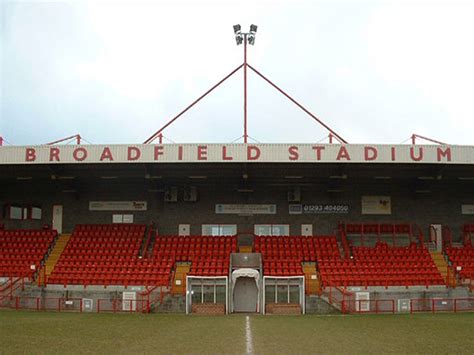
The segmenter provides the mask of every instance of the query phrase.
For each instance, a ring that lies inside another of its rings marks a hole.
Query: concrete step
[[[252,253],[253,251],[253,247],[248,245],[244,245],[246,246],[239,246],[239,253]]]
[[[455,272],[454,271],[448,264],[445,259],[443,254],[441,252],[437,251],[430,251],[430,255],[434,263],[444,280],[449,286],[454,287],[456,286]]]
[[[306,314],[340,314],[341,312],[340,310],[333,305],[329,304],[325,299],[318,296],[306,296]]]
[[[303,262],[302,264],[303,272],[306,273],[316,273],[316,263],[314,262]]]
[[[178,262],[180,263],[176,263],[176,268],[173,280],[172,279],[172,284],[171,293],[174,294],[184,294],[186,290],[186,277],[189,272],[191,267],[191,263],[183,262]]]
[[[172,313],[181,313],[185,312],[186,306],[186,300],[184,296],[185,295],[171,295],[165,297],[162,304],[158,304],[153,307],[153,311],[155,312]]]
[[[44,271],[41,269],[39,273],[39,281],[41,284],[44,283],[44,272],[49,277],[52,273],[56,264],[69,241],[71,236],[70,234],[61,234],[56,241],[53,249],[46,260],[44,267]]]
[[[321,290],[320,283],[320,281],[317,276],[316,263],[314,262],[303,262],[302,265],[303,270],[305,277],[305,293],[308,295],[313,295],[320,294]]]

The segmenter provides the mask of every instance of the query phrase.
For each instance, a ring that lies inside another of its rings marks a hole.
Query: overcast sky
[[[141,143],[175,115],[243,62],[243,47],[235,44],[232,25],[240,23],[245,31],[253,23],[259,26],[255,45],[248,50],[249,63],[294,97],[350,143],[400,143],[416,133],[454,144],[474,144],[474,1],[249,1],[229,2],[219,1],[89,2],[25,2],[0,0],[0,35],[1,51],[0,134],[11,144],[40,144],[78,133],[91,143]],[[241,70],[163,132],[166,138],[174,142],[232,142],[243,135],[243,74]],[[319,142],[327,135],[327,131],[253,73],[248,73],[248,97],[249,135],[259,142]]]

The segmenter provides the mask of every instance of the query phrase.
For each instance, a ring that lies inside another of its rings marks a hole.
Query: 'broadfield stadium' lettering
[[[390,163],[429,163],[474,164],[474,146],[373,145],[350,145],[326,144],[322,145],[302,144],[257,144],[253,145],[239,144],[166,144],[164,145],[104,145],[62,146],[0,147],[0,164],[40,164],[63,163],[108,163],[159,162],[168,163],[191,162],[305,162]]]

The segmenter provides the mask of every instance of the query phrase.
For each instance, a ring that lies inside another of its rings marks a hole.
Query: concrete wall
[[[93,186],[84,187],[76,193],[63,192],[51,184],[43,185],[25,181],[19,182],[13,187],[0,192],[0,204],[29,204],[42,206],[43,212],[42,221],[6,221],[3,215],[0,224],[5,224],[6,228],[41,228],[43,224],[52,224],[52,205],[59,204],[64,205],[63,232],[71,232],[76,223],[112,223],[112,212],[88,211],[89,200],[143,200],[148,202],[148,211],[122,213],[133,213],[135,223],[147,223],[155,221],[161,234],[177,234],[179,223],[191,224],[191,234],[201,234],[201,224],[237,224],[239,233],[253,232],[254,224],[290,224],[290,234],[301,235],[301,224],[313,224],[313,234],[331,234],[340,222],[415,222],[419,224],[427,236],[429,223],[438,223],[450,226],[455,240],[460,240],[462,224],[474,222],[473,216],[461,215],[461,203],[473,203],[474,197],[468,186],[464,188],[449,185],[430,193],[416,193],[408,186],[387,182],[368,184],[348,184],[342,193],[327,193],[327,187],[301,186],[301,204],[348,204],[350,209],[349,214],[314,214],[292,215],[288,213],[287,186],[273,186],[269,185],[253,186],[254,192],[250,193],[237,192],[237,186],[223,183],[211,184],[192,184],[198,187],[198,202],[183,202],[181,188],[178,203],[164,203],[163,192],[149,192],[148,188],[140,184],[107,184],[102,182]],[[277,215],[264,215],[246,216],[215,214],[215,203],[264,203],[277,205]],[[361,215],[361,199],[362,195],[391,195],[392,207],[392,216]]]

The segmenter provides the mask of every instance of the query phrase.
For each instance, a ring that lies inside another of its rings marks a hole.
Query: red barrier
[[[352,313],[355,309],[354,294],[344,289],[334,286],[330,286],[325,288],[323,294],[327,297],[330,304],[334,304],[336,308],[340,309],[342,313]]]
[[[474,312],[474,298],[427,298],[423,299],[409,299],[410,304],[409,311],[411,314],[416,313],[420,313],[467,312]],[[339,302],[337,301],[333,303],[339,308],[340,307],[342,313],[357,314],[365,314],[369,313],[376,314],[380,314],[387,313],[394,314],[398,312],[397,305],[398,299],[355,300],[346,298]]]
[[[105,312],[114,313],[128,313],[143,312],[147,310],[148,301],[145,297],[144,299],[131,300],[111,299],[100,299],[96,300],[97,304],[97,313],[107,313]]]
[[[453,310],[455,313],[460,312],[473,312],[474,310],[474,298],[462,298],[460,299],[454,299],[454,308]]]
[[[144,313],[150,313],[151,311],[151,307],[158,304],[162,304],[164,296],[169,294],[169,292],[165,292],[164,290],[164,286],[154,286],[141,293],[140,296],[144,301],[142,303],[142,310],[140,310]]]
[[[393,314],[398,312],[396,299],[354,300],[354,294],[350,292],[337,288],[333,287],[325,290],[325,294],[328,298],[329,302],[339,308],[343,314],[366,314],[370,313],[377,314]],[[84,312],[83,298],[73,298],[21,297],[0,296],[0,308],[6,308],[20,310],[53,311],[62,312]],[[461,312],[474,312],[474,298],[428,298],[424,299],[410,299],[410,306],[409,310],[410,314],[423,312],[433,313],[452,312],[456,313]],[[127,313],[150,312],[150,306],[153,301],[145,297],[135,300],[109,299],[97,299],[95,312],[100,313],[109,312],[116,313]],[[165,293],[161,292],[155,301],[164,297]]]
[[[410,313],[429,312],[435,313],[448,312],[470,312],[474,311],[474,298],[459,298],[455,299],[439,298],[434,298],[432,299],[414,299],[410,300]]]
[[[18,289],[21,287],[22,290],[24,290],[25,283],[25,279],[29,281],[30,280],[28,275],[24,273],[23,277],[21,274],[20,276],[16,275],[15,276],[11,275],[7,276],[8,280],[0,289],[0,297],[9,295],[7,296],[13,297],[13,293]]]
[[[4,296],[0,298],[0,308],[7,308],[19,310],[53,311],[61,312],[64,311],[73,311],[82,312],[82,299],[78,298],[71,298],[67,299],[63,298],[25,297],[18,296],[14,297]]]

